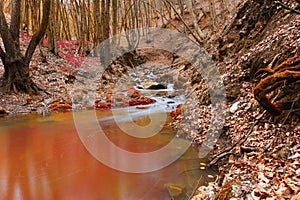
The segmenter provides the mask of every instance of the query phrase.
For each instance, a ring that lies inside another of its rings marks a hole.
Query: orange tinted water
[[[170,199],[170,195],[165,185],[170,184],[184,188],[183,193],[176,199],[185,199],[186,195],[190,194],[198,182],[200,177],[207,177],[207,171],[198,170],[200,161],[197,158],[197,153],[195,149],[191,148],[178,160],[167,167],[155,172],[139,174],[126,173],[114,170],[104,165],[92,157],[81,142],[75,128],[71,113],[60,113],[45,118],[34,116],[22,117],[18,119],[0,119],[0,199],[28,199],[32,200],[37,199],[72,199],[131,200],[139,199],[152,200]],[[166,128],[161,131],[161,133],[147,141],[148,146],[142,139],[133,139],[124,134],[115,124],[111,123],[104,126],[107,131],[107,136],[116,144],[123,148],[128,148],[134,151],[143,152],[159,148],[168,142],[174,135],[173,130]],[[106,115],[109,113],[99,113],[99,115]],[[205,182],[205,178],[200,180]]]

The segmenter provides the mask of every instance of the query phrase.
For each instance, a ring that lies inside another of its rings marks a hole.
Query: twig
[[[245,136],[243,136],[243,140],[242,138],[239,143],[240,145],[244,143],[247,139],[250,134],[252,133],[253,129],[258,123],[262,117],[263,117],[266,112],[267,111],[263,111],[263,113],[259,116],[257,117],[255,122],[250,128]]]
[[[174,64],[169,65],[169,67],[173,67],[184,63],[187,61],[184,60],[176,63],[172,63]]]
[[[169,0],[165,0],[171,7],[176,14],[179,18],[180,20],[189,31],[198,44],[202,44],[201,38],[200,40],[194,33],[189,26],[178,12],[174,6]]]
[[[171,195],[169,191],[169,195],[171,199],[171,200],[175,200],[172,194]]]
[[[168,19],[163,15],[165,14],[163,14],[155,8],[148,2],[144,1],[146,0],[140,0],[144,3],[145,3],[150,7],[164,19],[168,22],[166,23],[168,23],[179,32],[180,32],[180,29],[176,26],[172,24],[172,19]]]
[[[40,91],[41,91],[48,95],[51,95],[51,93],[50,93],[45,89],[40,86],[36,85],[36,86],[39,92]]]
[[[281,149],[285,147],[286,147],[287,144],[279,144],[275,147],[277,148],[275,148],[268,154],[270,155],[274,154],[274,153],[279,151]]]
[[[236,146],[243,144],[247,139],[252,132],[254,127],[257,125],[260,120],[264,115],[266,112],[265,110],[260,116],[256,118],[256,120],[251,126],[248,130],[246,134],[238,141],[230,147],[226,149],[214,156],[213,156],[212,160],[209,164],[209,165],[213,165],[217,163],[218,160],[229,154],[232,154],[234,151]]]
[[[288,114],[287,115],[284,120],[282,124],[285,124],[288,118],[292,112],[295,102],[299,100],[299,97],[295,99],[292,104]]]
[[[295,109],[290,112],[295,112],[300,111],[300,107],[299,109]]]
[[[202,181],[203,176],[201,175],[197,182],[196,186],[195,187],[190,195],[187,195],[187,200],[188,200],[192,199],[196,192],[200,184],[201,179]]]
[[[277,4],[279,4],[284,8],[291,11],[296,13],[299,14],[300,14],[300,11],[296,10],[295,9],[288,6],[280,1],[276,1]]]
[[[129,60],[130,64],[133,69],[135,66],[129,58]]]
[[[185,96],[186,99],[190,97],[196,90],[196,87],[194,88],[186,95]]]
[[[254,151],[258,151],[261,149],[259,147],[247,146],[242,145],[241,148],[242,150],[250,152]]]
[[[273,69],[274,65],[277,60],[277,58],[282,54],[280,53],[276,55],[275,55],[271,62],[269,63],[268,68]]]

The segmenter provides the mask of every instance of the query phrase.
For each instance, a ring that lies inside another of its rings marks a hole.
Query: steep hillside
[[[299,199],[299,163],[300,125],[299,121],[300,89],[300,54],[299,50],[300,44],[300,18],[299,11],[300,5],[299,1],[266,1],[248,0],[241,4],[236,15],[230,24],[225,27],[219,37],[213,37],[204,44],[211,54],[221,72],[226,91],[227,107],[227,114],[222,133],[216,149],[211,155],[211,163],[219,166],[220,173],[215,183],[211,183],[208,187],[200,187],[193,199],[229,199],[233,198],[240,199]],[[198,91],[199,99],[203,99],[204,91]],[[205,130],[198,133],[197,137],[202,139]]]

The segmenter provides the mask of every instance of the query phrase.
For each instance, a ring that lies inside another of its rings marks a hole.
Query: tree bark
[[[9,29],[5,16],[4,17],[3,9],[4,8],[0,7],[0,34],[2,38],[4,46],[4,51],[0,46],[0,57],[4,65],[4,86],[7,92],[12,91],[17,92],[22,91],[30,94],[37,93],[39,89],[30,77],[29,72],[29,65],[34,52],[37,46],[44,35],[48,25],[50,9],[51,1],[53,0],[44,0],[43,9],[43,14],[41,26],[36,34],[34,34],[29,44],[24,56],[21,54],[19,41],[20,19],[20,14],[21,0],[13,0],[12,5],[12,12],[11,25]]]
[[[19,45],[19,40],[20,22],[21,4],[19,0],[13,0],[12,3],[12,11],[11,20],[10,31],[13,39],[16,43],[16,45]]]

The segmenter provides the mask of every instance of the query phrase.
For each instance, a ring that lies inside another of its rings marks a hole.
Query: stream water
[[[155,200],[170,199],[172,195],[175,199],[186,199],[198,184],[204,184],[210,179],[206,176],[215,172],[211,170],[200,170],[199,162],[205,162],[197,159],[197,152],[195,148],[190,148],[177,160],[168,166],[160,170],[147,173],[125,173],[110,168],[98,161],[90,154],[82,143],[75,128],[72,113],[60,113],[45,117],[34,115],[23,116],[0,120],[0,199],[75,199],[132,200],[136,199]],[[167,128],[163,128],[160,133],[147,139],[133,138],[122,132],[114,122],[103,125],[103,129],[110,140],[120,147],[129,149],[136,152],[150,151],[166,144],[174,137],[174,130]],[[110,116],[112,112],[96,112],[99,119]],[[141,118],[135,121],[141,125],[148,123],[147,119]]]

